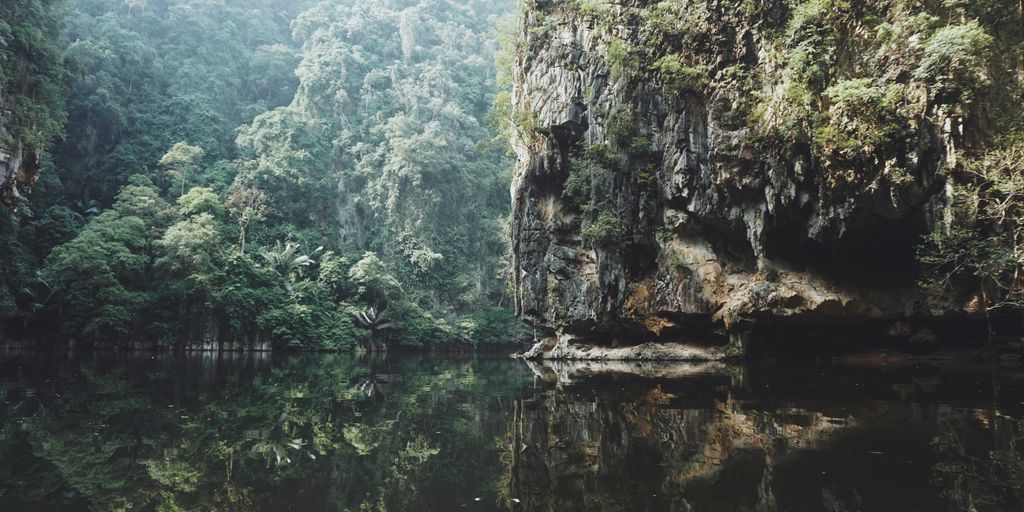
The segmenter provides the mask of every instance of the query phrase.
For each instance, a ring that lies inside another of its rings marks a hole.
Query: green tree
[[[0,123],[0,150],[16,151],[20,145],[26,155],[36,158],[51,146],[55,139],[63,134],[67,114],[63,104],[68,73],[57,40],[59,17],[63,12],[60,2],[55,0],[9,0],[0,5],[0,101],[3,105],[4,116]],[[3,184],[7,186],[6,175]],[[5,202],[11,198],[4,197]]]
[[[269,269],[277,275],[285,280],[285,286],[290,289],[290,282],[296,272],[302,268],[309,267],[315,263],[313,256],[322,250],[322,247],[317,249],[312,255],[302,254],[299,251],[300,245],[292,242],[278,243],[274,247],[266,249],[260,251],[260,255]]]
[[[355,1],[230,0],[211,2],[192,0],[73,0],[61,10],[63,34],[48,24],[39,43],[67,54],[72,84],[65,105],[71,119],[66,138],[52,149],[53,166],[31,198],[31,206],[0,224],[7,273],[0,303],[14,311],[5,318],[11,326],[33,316],[55,320],[34,322],[44,331],[58,325],[68,334],[90,327],[89,340],[153,340],[175,346],[237,342],[308,348],[352,348],[363,335],[352,312],[390,303],[396,323],[395,343],[447,343],[477,329],[453,327],[452,320],[503,300],[502,270],[506,248],[502,230],[511,162],[506,155],[477,147],[495,135],[485,122],[496,89],[490,32],[495,18],[513,7],[506,2],[390,0],[371,7]],[[44,9],[29,25],[40,26],[58,19]],[[120,256],[108,262],[97,261],[100,249]],[[41,0],[15,3],[54,7]],[[306,255],[300,247],[323,247]],[[129,225],[136,237],[126,240]]]
[[[57,247],[46,259],[41,275],[56,291],[59,300],[61,327],[63,333],[88,345],[103,342],[115,344],[140,331],[140,325],[156,305],[156,296],[148,285],[153,256],[158,237],[174,214],[173,209],[159,197],[157,190],[143,178],[122,190],[113,208],[96,216],[74,239]]]
[[[171,147],[163,156],[158,163],[163,167],[170,176],[178,180],[180,184],[180,191],[179,195],[183,196],[185,192],[185,184],[188,177],[196,171],[196,168],[206,153],[201,147],[191,146],[184,142],[178,142]]]
[[[385,308],[391,300],[399,299],[403,292],[401,284],[389,271],[385,264],[375,253],[368,252],[350,268],[348,277],[357,287],[357,293],[363,300],[380,308]]]
[[[1024,136],[1017,134],[991,149],[969,156],[964,165],[965,171],[956,187],[951,217],[933,233],[925,238],[918,250],[919,260],[927,267],[923,283],[926,287],[947,290],[967,289],[977,294],[988,328],[990,343],[995,333],[992,321],[993,314],[1002,310],[1024,308]]]
[[[955,25],[942,28],[933,35],[926,45],[923,58],[914,73],[915,78],[929,85],[937,102],[941,103],[972,102],[981,90],[990,83],[988,64],[993,47],[993,38],[978,22],[972,21],[962,25]]]
[[[218,228],[218,223],[211,213],[202,212],[172,225],[164,233],[158,244],[167,252],[163,260],[193,273],[207,273],[214,269],[215,256],[223,244]]]
[[[206,213],[218,218],[224,214],[224,207],[219,197],[212,189],[205,187],[193,187],[189,192],[179,197],[176,202],[180,213],[185,216],[190,216],[202,213]]]

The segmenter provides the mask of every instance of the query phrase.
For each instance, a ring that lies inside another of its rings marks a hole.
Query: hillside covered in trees
[[[16,0],[0,5],[0,84],[4,109],[1,137],[4,201],[11,205],[0,213],[0,256],[4,269],[0,293],[1,337],[39,346],[68,343],[80,347],[306,348],[477,346],[514,341],[522,329],[507,309],[505,224],[511,161],[488,119],[496,84],[494,27],[512,8],[511,2],[482,1],[132,0]]]
[[[1024,512],[1024,0],[0,0],[0,511],[379,512],[391,511]]]
[[[0,338],[31,346],[306,349],[481,347],[520,340],[526,332],[511,310],[547,337],[532,354],[553,357],[727,358],[742,354],[753,340],[768,348],[784,341],[800,348],[822,338],[928,350],[944,335],[961,342],[1019,333],[1024,302],[1024,8],[1019,1],[815,0],[742,1],[664,0],[383,0],[12,0],[0,6],[0,251],[4,267],[0,298]],[[666,353],[636,348],[649,343],[673,348]]]

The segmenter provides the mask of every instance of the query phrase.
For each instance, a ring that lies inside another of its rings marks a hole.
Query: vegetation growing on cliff
[[[712,81],[719,96],[737,98],[732,108],[747,110],[745,122],[761,136],[761,148],[781,160],[795,148],[811,144],[811,157],[829,175],[863,187],[887,176],[891,161],[902,162],[909,135],[947,118],[971,131],[961,144],[983,147],[990,135],[1003,133],[1013,124],[1020,98],[1022,19],[1019,2],[1007,1],[924,3],[915,1],[854,3],[837,0],[807,0],[730,5],[672,0],[637,7],[615,1],[564,2],[564,7],[596,22],[612,77],[621,76],[629,87],[639,88],[650,82],[660,85],[667,100],[704,95]],[[762,62],[719,60],[731,32],[756,29],[752,40],[772,50],[758,57]]]
[[[66,115],[63,105],[67,73],[57,39],[62,11],[60,0],[26,0],[22,1],[4,2],[0,7],[0,115],[0,148],[14,150],[20,143],[26,152],[37,153],[49,149],[54,139],[63,133]]]
[[[46,0],[3,2],[0,6],[0,203],[9,203],[21,194],[18,189],[31,185],[36,176],[37,160],[63,130],[66,117],[63,101],[67,83],[67,73],[57,40],[61,2]],[[17,291],[34,278],[38,253],[34,246],[22,243],[19,235],[30,236],[45,244],[61,239],[77,228],[77,215],[65,208],[53,207],[30,211],[22,206],[17,210],[0,212],[0,258],[3,274],[0,278],[0,321],[12,318],[18,307],[16,300]],[[40,299],[29,296],[25,303],[30,309]],[[21,224],[31,217],[34,225],[22,231]],[[19,176],[23,169],[30,171],[27,175]],[[0,209],[8,210],[9,205],[3,204]],[[46,294],[44,289],[35,293]]]
[[[983,314],[988,322],[990,338],[994,333],[993,316],[1006,310],[1024,308],[1024,134],[1017,132],[1012,136],[997,141],[995,146],[982,151],[970,152],[964,155],[963,172],[955,177],[949,214],[930,235],[926,236],[919,249],[919,258],[926,266],[922,284],[928,288],[957,291],[965,289],[977,296],[970,307]]]
[[[394,0],[386,2],[257,0],[140,2],[74,0],[59,15],[64,28],[57,40],[57,13],[45,2],[16,0],[0,20],[51,26],[37,52],[66,53],[72,74],[69,100],[49,105],[57,126],[65,114],[71,119],[66,137],[53,148],[53,166],[17,213],[2,212],[11,233],[3,259],[20,270],[7,273],[5,337],[64,337],[84,346],[176,346],[215,343],[346,350],[365,343],[367,329],[357,321],[366,311],[387,309],[389,326],[374,333],[379,345],[422,346],[511,342],[520,330],[514,318],[502,308],[505,245],[501,226],[507,207],[508,156],[477,144],[495,136],[485,120],[496,88],[490,31],[509,4],[471,0],[436,3]],[[49,143],[57,129],[33,132]]]
[[[1018,265],[1012,238],[987,215],[964,216],[966,198],[1004,196],[992,179],[972,177],[970,162],[1003,146],[1001,138],[1020,130],[1023,13],[1019,2],[849,2],[833,0],[754,2],[527,1],[511,52],[516,64],[510,114],[531,113],[543,141],[520,146],[512,236],[520,271],[515,280],[517,309],[537,326],[566,335],[568,347],[621,336],[635,342],[693,337],[693,330],[707,329],[719,340],[748,329],[770,339],[778,335],[776,317],[797,324],[864,319],[865,327],[880,318],[956,316],[979,318],[991,308],[1017,308]],[[914,290],[919,277],[956,269],[945,290]],[[880,334],[894,343],[934,337],[913,327]],[[950,255],[972,264],[939,269]],[[915,247],[928,232],[935,233],[915,259]],[[981,337],[980,321],[959,324]],[[609,148],[610,158],[594,158],[594,148]],[[561,346],[537,351],[559,357]],[[678,252],[697,255],[692,264]]]
[[[978,313],[1021,306],[1023,258],[1017,241],[1017,165],[1006,156],[1020,152],[1024,97],[1024,5],[1015,0],[963,2],[800,0],[757,2],[568,0],[527,5],[521,37],[513,48],[520,58],[517,113],[536,111],[555,124],[567,121],[551,111],[587,111],[581,137],[553,132],[543,153],[557,154],[569,139],[574,145],[563,171],[562,196],[579,211],[571,234],[614,251],[623,245],[607,243],[615,232],[625,244],[661,244],[643,224],[676,223],[674,228],[735,246],[745,237],[748,246],[725,251],[747,268],[811,264],[830,274],[870,274],[891,252],[904,277],[920,271],[924,283]],[[849,272],[841,263],[803,261],[798,245],[822,256],[861,251],[869,237],[892,239],[895,249],[879,252],[879,261]],[[578,77],[551,71],[564,54],[580,69]],[[611,147],[613,167],[598,165],[590,148]],[[672,210],[673,219],[661,218],[648,203],[655,185],[661,195],[656,206]],[[912,250],[921,233],[930,233],[921,245],[915,262]],[[642,211],[637,222],[611,222]],[[660,250],[641,248],[623,254],[655,254]],[[533,92],[546,84],[555,89],[542,96]],[[601,275],[601,282],[613,282],[616,277]],[[535,294],[543,310],[544,294]]]

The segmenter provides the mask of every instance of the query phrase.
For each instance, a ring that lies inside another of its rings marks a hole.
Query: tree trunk
[[[984,311],[983,310],[986,323],[987,333],[987,342],[986,344],[989,349],[992,349],[994,337],[995,335],[992,320],[990,306],[987,293],[983,281],[982,283],[981,292]]]

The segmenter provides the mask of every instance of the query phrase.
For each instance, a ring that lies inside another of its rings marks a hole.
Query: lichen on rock
[[[37,180],[41,157],[39,152],[26,149],[21,141],[14,141],[7,132],[7,128],[11,126],[13,117],[10,106],[10,102],[0,97],[0,203],[7,205],[13,204],[21,195],[19,189],[29,188]],[[10,141],[4,145],[3,141]]]
[[[988,115],[983,94],[988,79],[966,59],[990,43],[983,34],[965,43],[965,69],[948,77],[935,77],[934,60],[943,60],[928,44],[946,32],[938,20],[952,16],[944,7],[907,6],[878,2],[852,3],[835,0],[747,2],[610,0],[606,1],[534,0],[524,7],[516,45],[512,104],[518,124],[512,139],[518,160],[513,181],[513,277],[518,314],[551,337],[528,355],[553,358],[643,358],[714,359],[736,353],[736,339],[772,332],[777,338],[786,327],[864,325],[889,333],[893,322],[966,314],[958,301],[923,294],[915,283],[914,246],[936,225],[947,204],[947,177],[955,170],[957,152],[982,136]],[[1001,29],[967,20],[964,31]]]

